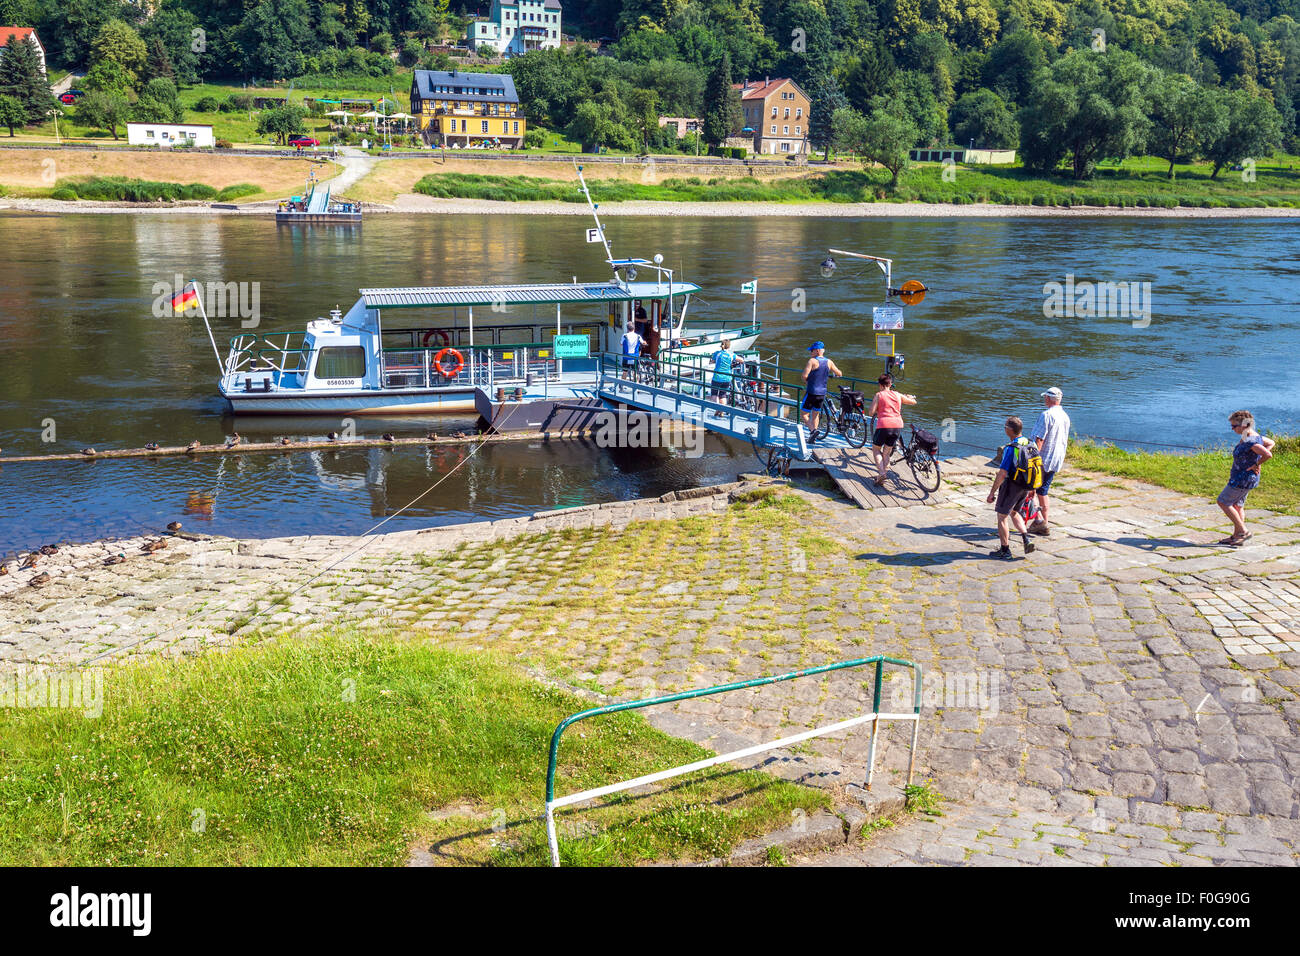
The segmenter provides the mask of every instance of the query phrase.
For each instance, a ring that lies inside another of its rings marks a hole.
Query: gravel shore
[[[1014,217],[1081,218],[1100,217],[1197,219],[1248,218],[1292,218],[1300,216],[1300,208],[1209,208],[1181,207],[1170,209],[1095,207],[1046,207],[1034,206],[868,202],[864,204],[634,201],[601,204],[601,214],[607,216],[898,218],[1003,218]],[[203,202],[146,204],[79,201],[74,203],[43,199],[14,199],[0,199],[0,210],[44,214],[85,213],[129,213],[143,215],[273,215],[277,205],[274,201],[232,205]],[[442,199],[412,194],[400,196],[394,205],[365,203],[365,214],[515,215],[590,216],[585,204],[548,201],[518,202],[466,199]]]

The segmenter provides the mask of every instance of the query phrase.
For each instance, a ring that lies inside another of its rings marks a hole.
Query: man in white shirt
[[[627,378],[632,377],[642,349],[647,344],[641,335],[637,333],[633,324],[628,324],[621,340],[622,358],[622,377]]]
[[[1040,534],[1048,535],[1048,494],[1053,480],[1058,470],[1063,466],[1066,452],[1071,421],[1061,406],[1063,394],[1059,387],[1052,387],[1041,393],[1045,407],[1032,430],[1030,438],[1036,443],[1042,459],[1043,481],[1036,494],[1042,521]]]

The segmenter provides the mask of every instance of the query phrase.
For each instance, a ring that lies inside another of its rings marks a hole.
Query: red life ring
[[[459,374],[464,368],[464,359],[460,352],[453,348],[447,347],[440,350],[434,357],[434,368],[444,377],[450,379]],[[443,365],[443,358],[449,354],[454,358],[455,364],[449,369]]]
[[[450,339],[448,334],[445,330],[439,329],[432,329],[425,333],[423,339],[423,344],[427,349],[431,338],[435,335],[439,336],[441,343],[444,347],[450,345]]]

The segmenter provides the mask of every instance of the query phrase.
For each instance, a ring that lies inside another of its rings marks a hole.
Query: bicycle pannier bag
[[[925,429],[919,428],[915,428],[915,437],[918,445],[926,451],[932,454],[938,451],[939,445],[939,440],[933,433]]]

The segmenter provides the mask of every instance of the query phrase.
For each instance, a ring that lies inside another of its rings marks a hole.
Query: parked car
[[[288,145],[295,147],[299,149],[306,147],[316,147],[320,145],[319,140],[314,138],[306,137],[296,137],[288,140]]]
[[[66,104],[72,104],[76,102],[77,97],[70,91],[60,94],[58,98],[61,103]]]

